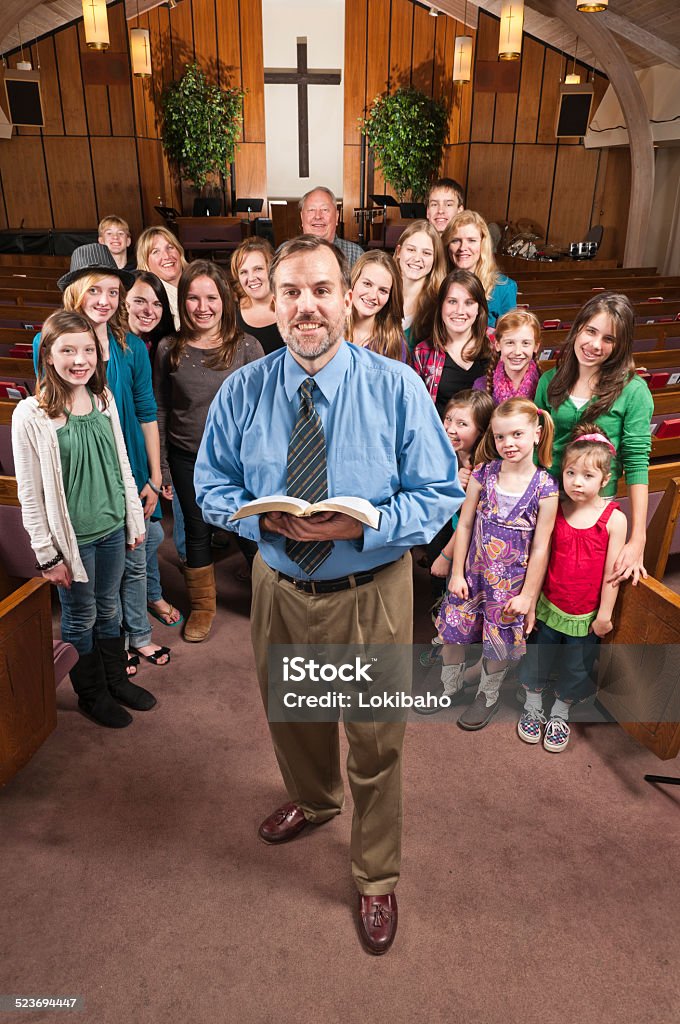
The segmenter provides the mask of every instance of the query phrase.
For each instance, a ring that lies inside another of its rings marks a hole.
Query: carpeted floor
[[[159,624],[154,637],[174,645],[170,668],[143,667],[138,678],[158,696],[158,706],[121,732],[100,729],[79,715],[68,682],[58,689],[59,726],[30,763],[0,793],[1,860],[0,995],[83,996],[86,1010],[73,1018],[97,1024],[162,1022],[166,1024],[294,1024],[413,1024],[520,1024],[554,1020],[573,1024],[676,1024],[680,1018],[678,840],[680,789],[655,789],[642,781],[645,771],[677,772],[675,765],[663,765],[612,724],[575,724],[569,748],[558,756],[521,743],[514,732],[518,709],[510,689],[502,712],[482,733],[466,734],[445,718],[416,719],[408,728],[405,756],[405,824],[399,931],[391,954],[381,959],[364,954],[357,939],[348,853],[351,797],[341,818],[281,848],[265,847],[256,837],[257,825],[284,797],[254,677],[248,626],[249,585],[236,581],[239,555],[222,555],[218,571],[220,612],[210,641],[191,647]],[[183,607],[181,578],[166,541],[163,567],[169,597]],[[8,1013],[17,1022],[64,1020],[64,1013]],[[416,639],[427,640],[430,627],[421,615]],[[419,574],[420,606],[425,609],[427,581]]]

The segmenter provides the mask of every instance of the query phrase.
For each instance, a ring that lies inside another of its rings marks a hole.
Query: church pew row
[[[22,307],[36,305],[49,305],[60,306],[62,302],[62,295],[57,288],[49,290],[44,289],[3,287],[0,284],[0,305],[14,305]]]
[[[551,291],[560,295],[566,292],[575,291],[583,292],[587,294],[603,288],[608,291],[621,291],[625,293],[628,288],[639,289],[650,288],[650,294],[655,294],[657,289],[680,287],[680,276],[668,276],[652,275],[648,277],[623,276],[619,278],[605,279],[599,280],[597,276],[587,280],[579,279],[565,274],[563,278],[546,281],[542,279],[518,282],[518,292],[523,295],[535,295]]]
[[[33,756],[57,725],[55,689],[77,661],[77,653],[72,646],[52,639],[51,585],[35,570],[35,559],[21,520],[21,512],[16,493],[16,481],[10,477],[0,477],[0,785],[6,783]]]
[[[644,276],[648,277],[657,275],[657,268],[651,266],[618,268],[606,267],[597,261],[565,261],[548,264],[497,255],[497,262],[502,271],[518,281],[561,279],[567,276],[582,280],[589,280],[594,276],[600,276],[608,280],[623,276],[633,277]]]
[[[527,306],[538,314],[539,319],[545,316],[544,310],[557,305],[564,306],[573,306],[579,308],[588,300],[601,293],[606,289],[596,289],[573,290],[556,293],[550,289],[539,293],[527,294],[518,293],[517,302],[519,306]],[[680,283],[671,287],[661,288],[658,284],[642,288],[637,288],[628,286],[616,290],[626,295],[634,306],[642,304],[659,305],[670,302],[675,303],[676,308],[680,308]]]

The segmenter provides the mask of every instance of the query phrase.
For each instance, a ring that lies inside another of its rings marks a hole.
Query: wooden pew
[[[652,266],[623,268],[606,266],[600,261],[575,261],[571,260],[552,263],[535,261],[529,261],[500,255],[496,257],[498,266],[507,274],[516,280],[559,279],[569,275],[573,278],[590,280],[594,276],[600,276],[609,280],[624,276],[655,276],[658,268]]]
[[[572,305],[579,307],[600,293],[587,288],[577,290],[575,282],[571,282],[572,290],[555,292],[551,289],[547,289],[541,292],[518,294],[518,305],[528,305],[534,311],[542,310],[538,317],[543,316],[543,308],[554,306],[558,303],[565,306]],[[634,306],[646,303],[650,306],[663,304],[658,302],[653,303],[648,300],[658,296],[663,298],[665,302],[675,302],[676,309],[680,309],[680,284],[663,287],[656,284],[639,288],[628,285],[617,290],[626,295]]]
[[[0,304],[0,321],[10,321],[19,326],[25,323],[36,324],[41,324],[50,315],[54,312],[57,307],[48,305],[31,304],[25,305],[20,307],[14,304],[6,304]]]
[[[680,750],[680,596],[655,579],[640,580],[636,587],[629,584],[622,585],[613,615],[614,631],[602,641],[599,660],[599,701],[627,733],[663,760],[674,758]]]
[[[651,576],[661,582],[665,574],[668,558],[673,548],[678,516],[680,512],[680,477],[675,477],[669,483],[648,524],[647,531],[647,536],[643,560],[645,567]]]
[[[57,725],[55,688],[78,660],[73,646],[52,640],[51,586],[35,570],[33,553],[22,525],[15,478],[4,476],[0,478],[0,785],[6,783],[32,757]]]
[[[55,308],[61,307],[62,301],[62,296],[58,289],[51,290],[30,288],[19,289],[0,286],[0,305],[15,305],[21,307],[36,305],[44,305],[53,304]]]
[[[640,318],[643,324],[649,321],[658,321],[658,317],[665,316],[675,318],[680,312],[680,299],[655,303],[646,302],[633,302],[633,309],[636,318]],[[563,323],[572,323],[583,303],[576,303],[571,305],[555,303],[551,306],[541,308],[536,310],[539,321],[543,323],[547,320],[557,320]],[[530,303],[526,303],[530,309],[534,309]],[[6,318],[0,311],[0,319]]]
[[[33,365],[32,359],[5,357],[0,356],[0,381],[11,381],[24,386],[30,395],[35,392],[36,377]]]
[[[518,292],[523,295],[530,295],[539,294],[550,291],[560,294],[574,290],[595,293],[596,290],[619,291],[626,292],[628,288],[652,288],[651,294],[658,294],[657,289],[680,286],[680,276],[673,276],[663,277],[656,275],[645,277],[626,276],[619,278],[604,278],[599,282],[596,277],[586,280],[565,275],[561,278],[546,280],[542,279],[522,281],[518,282]]]

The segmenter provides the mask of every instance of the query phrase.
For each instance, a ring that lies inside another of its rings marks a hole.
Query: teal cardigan
[[[619,479],[623,472],[627,484],[648,484],[648,471],[651,446],[650,424],[654,409],[653,399],[646,382],[636,375],[625,386],[619,396],[607,412],[599,416],[596,422],[611,440],[618,453],[612,463],[612,478],[602,493],[606,496],[615,496]],[[578,410],[569,397],[556,409],[548,403],[548,387],[557,370],[553,369],[540,376],[535,399],[536,406],[551,413],[555,426],[555,438],[553,448],[553,461],[549,472],[560,480],[562,455],[573,428],[578,421],[588,422],[588,408],[594,399]]]

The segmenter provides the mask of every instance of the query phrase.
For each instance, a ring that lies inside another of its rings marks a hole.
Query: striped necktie
[[[316,384],[312,378],[306,378],[300,386],[300,402],[297,419],[290,438],[287,462],[287,494],[304,499],[311,503],[328,497],[326,447],[323,426],[315,408],[312,395]],[[301,542],[286,539],[286,553],[307,575],[311,575],[328,557],[334,545],[331,541],[315,542]]]

